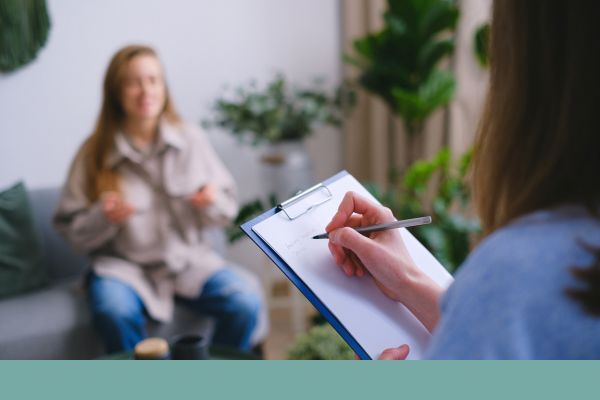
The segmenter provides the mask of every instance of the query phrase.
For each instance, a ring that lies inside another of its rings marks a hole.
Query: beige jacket
[[[168,321],[172,317],[174,295],[196,298],[208,277],[225,265],[225,261],[210,247],[204,236],[204,228],[210,225],[228,223],[237,213],[236,189],[232,177],[217,156],[206,136],[196,127],[188,124],[174,125],[162,121],[157,142],[152,152],[144,154],[135,149],[122,133],[116,136],[115,147],[109,157],[109,163],[116,167],[121,178],[121,190],[125,200],[137,210],[128,220],[119,226],[109,223],[104,216],[99,201],[91,205],[84,192],[84,164],[81,149],[74,159],[54,219],[56,229],[78,250],[91,256],[93,270],[100,276],[117,278],[129,284],[141,297],[150,315],[157,320]],[[215,184],[218,193],[215,204],[205,209],[197,209],[190,204],[189,196],[208,183]]]

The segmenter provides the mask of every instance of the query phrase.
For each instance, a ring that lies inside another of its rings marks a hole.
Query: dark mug
[[[208,349],[209,345],[207,337],[199,334],[183,334],[174,337],[171,341],[171,357],[175,360],[204,360],[209,358],[209,353]]]

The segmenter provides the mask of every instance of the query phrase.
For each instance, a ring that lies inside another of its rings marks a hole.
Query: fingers
[[[334,245],[330,240],[328,244],[329,249],[336,263],[337,264],[341,266],[344,263],[346,256],[345,252],[344,252],[342,247]]]
[[[216,187],[212,184],[207,184],[200,188],[197,192],[193,194],[190,200],[193,205],[199,208],[207,207],[215,202],[216,198]]]
[[[119,208],[114,212],[113,217],[116,223],[120,223],[128,219],[134,212],[134,208],[127,204],[123,202],[122,201]]]
[[[397,348],[391,348],[384,350],[381,354],[378,359],[381,360],[405,360],[410,352],[410,349],[408,345],[405,344]]]
[[[103,211],[108,221],[112,223],[117,224],[124,222],[130,216],[135,212],[134,208],[125,202],[120,194],[116,192],[107,192],[102,194],[101,198]]]
[[[106,216],[110,223],[119,224],[123,222],[129,218],[133,213],[134,209],[128,206],[126,206],[106,213]]]
[[[351,191],[346,193],[343,199],[338,208],[338,210],[350,215],[355,212],[361,214],[366,214],[373,211],[380,207],[374,203],[362,196],[354,192]]]
[[[355,252],[357,246],[362,248],[366,247],[371,248],[376,244],[369,239],[359,234],[351,228],[342,228],[331,233],[330,240],[328,244],[329,249],[334,258],[336,264],[340,266],[346,275],[350,277],[353,276],[361,277],[365,276],[368,271],[361,259]],[[360,252],[365,255],[373,251],[368,249],[361,249]],[[348,234],[342,231],[350,231],[351,238],[348,240]],[[360,238],[353,238],[354,234],[360,236]],[[337,238],[341,233],[342,239]]]
[[[355,275],[358,277],[363,277],[365,274],[365,268],[363,264],[359,258],[351,251],[346,249],[346,251],[348,258],[351,262],[353,269],[353,271],[351,271],[351,275]]]
[[[361,277],[366,274],[365,269],[362,263],[355,254],[348,250],[338,246],[334,246],[330,241],[328,244],[330,252],[334,258],[337,265],[340,266],[345,274],[350,277],[354,276]]]
[[[205,201],[204,200],[204,195],[201,193],[203,192],[196,192],[191,196],[190,201],[194,206],[198,207],[202,207]]]
[[[355,213],[367,216],[369,220],[373,220],[373,223],[387,222],[394,219],[393,215],[390,210],[377,204],[366,198],[354,192],[351,191],[346,193],[338,208],[338,210],[330,222],[326,227],[326,233],[344,226],[348,226],[347,222]]]
[[[121,197],[119,193],[110,191],[112,192],[106,192],[102,193],[101,198],[103,206],[104,211],[111,211],[115,209],[116,208]]]
[[[370,239],[362,235],[352,228],[344,227],[345,228],[337,229],[329,234],[329,239],[333,244],[347,249],[353,252],[361,261],[369,260],[372,253],[377,248],[377,243]]]
[[[326,227],[326,232],[339,228],[346,225],[346,221],[352,216],[354,212],[361,213],[357,210],[355,210],[354,197],[357,196],[354,192],[347,192],[341,202],[336,213],[333,217],[331,221]]]
[[[215,200],[216,196],[216,189],[215,185],[211,184],[207,184],[201,189],[200,193],[203,194],[208,202],[211,203]]]
[[[346,225],[344,226],[353,227],[359,227],[363,225],[363,219],[364,219],[362,215],[353,215],[346,221]]]

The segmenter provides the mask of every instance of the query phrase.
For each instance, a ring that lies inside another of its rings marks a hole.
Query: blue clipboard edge
[[[243,231],[274,263],[283,273],[323,316],[361,359],[371,360],[371,358],[363,348],[337,318],[328,308],[302,280],[270,246],[252,230],[253,226],[259,223],[281,211],[276,208],[273,208],[245,223],[240,226]],[[322,182],[326,186],[349,174],[346,170],[343,170],[333,176]]]

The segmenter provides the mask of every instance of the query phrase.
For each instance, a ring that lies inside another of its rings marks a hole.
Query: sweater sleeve
[[[528,307],[534,294],[531,289],[536,286],[527,272],[529,256],[522,256],[523,252],[513,240],[496,236],[475,250],[459,271],[453,284],[442,298],[441,307],[441,318],[434,332],[428,353],[428,358],[437,359],[526,359],[532,356],[532,337],[529,324],[530,318]]]
[[[53,222],[55,228],[77,251],[88,254],[101,247],[116,235],[119,226],[112,224],[105,218],[100,201],[91,204],[85,193],[85,186],[84,159],[82,149],[80,149],[71,165],[66,182],[63,187],[59,203],[54,215]]]

